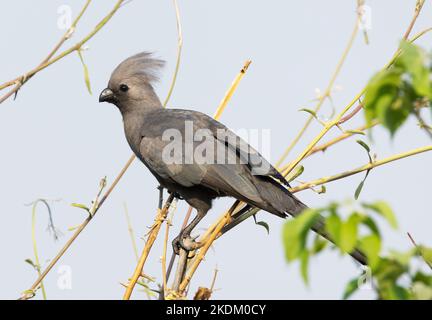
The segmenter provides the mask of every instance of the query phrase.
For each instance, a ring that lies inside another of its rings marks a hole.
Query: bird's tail
[[[256,185],[261,197],[265,203],[255,204],[259,207],[264,210],[285,218],[288,214],[295,217],[302,213],[308,207],[292,194],[287,189],[271,178],[266,179],[259,179],[260,181]],[[334,244],[332,237],[325,231],[325,217],[319,216],[311,229]],[[350,254],[356,261],[363,265],[367,265],[367,257],[358,249],[354,249]]]

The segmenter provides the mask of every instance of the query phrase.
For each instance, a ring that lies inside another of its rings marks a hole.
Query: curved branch
[[[0,98],[0,105],[11,96],[17,93],[20,88],[32,77],[37,73],[63,58],[73,52],[80,50],[82,46],[92,38],[112,17],[120,7],[124,0],[119,0],[112,9],[96,26],[87,36],[70,48],[64,51],[53,58],[54,55],[73,32],[76,25],[86,10],[91,1],[92,0],[88,0],[78,16],[73,23],[70,29],[65,34],[43,62],[35,68],[21,76],[15,79],[0,85],[0,90],[1,90],[11,85],[15,84],[14,88],[12,89],[6,94]]]

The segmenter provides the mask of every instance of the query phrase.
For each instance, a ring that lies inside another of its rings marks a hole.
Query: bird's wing
[[[207,170],[206,166],[194,164],[186,164],[183,158],[178,161],[169,157],[166,159],[164,152],[169,146],[169,142],[163,140],[162,137],[142,137],[139,152],[142,160],[152,172],[154,174],[164,180],[169,180],[172,182],[177,183],[185,187],[191,187],[200,184]]]
[[[204,186],[222,195],[231,195],[257,201],[261,200],[252,179],[249,167],[236,161],[229,163],[217,161],[214,156],[218,150],[223,150],[228,159],[238,158],[238,153],[236,149],[227,145],[215,137],[213,133],[214,125],[205,119],[205,115],[192,111],[170,109],[148,116],[146,123],[142,130],[139,151],[140,158],[157,177],[179,184],[185,187]],[[213,159],[205,158],[200,160],[195,157],[202,153],[203,141],[194,141],[188,146],[180,139],[181,147],[176,146],[179,140],[170,139],[177,131],[184,139],[187,135],[184,121],[190,121],[195,135],[199,129],[204,129],[202,133],[207,146],[211,146],[204,152]],[[174,150],[183,151],[177,155]],[[213,154],[210,149],[214,150]]]
[[[279,171],[274,168],[260,153],[240,137],[233,132],[220,122],[202,113],[199,113],[199,121],[202,121],[201,126],[210,128],[215,138],[232,150],[234,150],[241,161],[244,164],[249,168],[254,175],[263,176],[267,176],[277,180],[281,183],[289,187],[291,187],[285,177],[281,175]]]

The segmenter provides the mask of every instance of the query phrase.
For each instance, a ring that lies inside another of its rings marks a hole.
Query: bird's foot
[[[180,249],[184,249],[185,251],[190,252],[195,250],[201,247],[201,244],[195,240],[199,237],[198,236],[193,238],[189,235],[185,234],[181,234],[175,238],[172,243],[174,253],[178,255],[180,251]]]
[[[179,200],[184,200],[184,198],[177,192],[173,192],[168,189],[166,190],[168,190],[168,194],[173,194],[174,198],[178,199]]]

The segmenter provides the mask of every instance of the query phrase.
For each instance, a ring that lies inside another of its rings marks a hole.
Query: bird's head
[[[106,102],[114,104],[123,112],[130,108],[158,107],[162,105],[154,92],[152,85],[158,78],[157,71],[164,65],[164,61],[153,58],[151,53],[143,52],[128,58],[119,64],[112,74],[107,87],[101,93],[99,97],[99,102]]]

